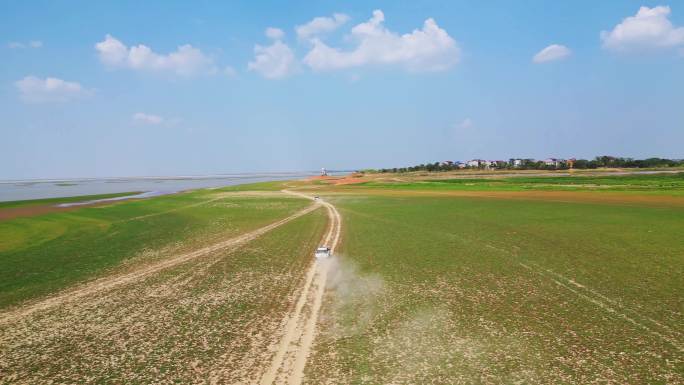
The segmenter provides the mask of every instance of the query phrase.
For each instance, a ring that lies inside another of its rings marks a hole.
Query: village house
[[[485,161],[478,159],[468,160],[467,165],[468,167],[477,168],[479,168],[481,165],[485,165],[482,163]]]
[[[546,166],[559,167],[560,167],[565,160],[563,159],[552,158],[548,158],[543,161],[543,162]]]
[[[496,160],[494,161],[492,166],[500,169],[502,168],[506,168],[507,164],[507,162],[502,160]]]

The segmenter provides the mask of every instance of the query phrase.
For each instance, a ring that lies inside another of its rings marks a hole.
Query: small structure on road
[[[315,253],[315,257],[318,258],[327,258],[331,256],[331,251],[330,247],[323,246],[316,249]]]

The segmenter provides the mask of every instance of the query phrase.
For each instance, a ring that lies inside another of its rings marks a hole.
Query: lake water
[[[0,181],[0,201],[8,201],[62,197],[129,192],[135,191],[148,193],[148,196],[171,193],[193,189],[222,187],[241,184],[279,180],[299,179],[319,174],[312,172],[302,172],[299,173],[245,174],[181,177],[152,177],[130,178],[81,179],[53,180]]]

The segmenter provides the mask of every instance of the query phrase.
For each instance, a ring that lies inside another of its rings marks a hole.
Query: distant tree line
[[[608,168],[652,168],[684,166],[684,159],[672,159],[658,158],[638,159],[608,156],[598,156],[591,160],[581,159],[549,159],[545,160],[525,159],[509,159],[509,161],[485,161],[477,160],[466,162],[439,162],[420,164],[415,166],[395,168],[369,169],[361,171],[363,172],[397,173],[420,171],[436,172],[441,171],[449,171],[463,169],[490,169],[543,170],[585,169]]]

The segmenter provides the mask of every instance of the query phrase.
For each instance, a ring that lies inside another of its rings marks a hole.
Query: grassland
[[[256,196],[230,194],[237,189],[203,190],[136,201],[126,201],[95,207],[87,207],[65,212],[54,212],[39,216],[21,217],[0,221],[0,308],[45,295],[82,281],[99,276],[124,265],[181,252],[262,226],[302,208],[308,204],[305,200],[282,196]],[[46,205],[46,200],[20,202],[24,206]],[[75,198],[48,200],[48,204],[77,201]]]
[[[338,207],[345,224],[338,273],[330,280],[315,348],[307,369],[307,383],[351,384],[482,383],[681,383],[684,379],[683,297],[684,255],[684,209],[661,183],[680,184],[681,175],[582,179],[581,184],[640,185],[638,189],[670,195],[668,199],[653,195],[643,204],[633,200],[634,189],[614,193],[625,197],[625,204],[578,199],[561,202],[538,199],[517,199],[505,194],[488,196],[489,188],[518,188],[539,182],[536,178],[495,182],[504,185],[488,186],[489,181],[387,182],[319,188],[315,189]],[[439,189],[460,188],[466,183],[481,183],[482,196],[444,196]],[[541,179],[546,187],[552,182],[567,185],[566,178]],[[604,194],[584,191],[581,196]],[[653,199],[661,200],[662,205],[651,205]]]
[[[499,384],[684,383],[684,242],[684,203],[682,174],[545,176],[526,175],[519,177],[491,175],[463,179],[441,174],[387,176],[264,183],[201,191],[0,220],[0,383],[257,383],[268,367],[290,321],[298,299],[304,298],[302,313],[319,314],[315,338],[304,368],[304,384]],[[312,202],[277,192],[285,187],[321,197],[337,206],[342,218],[342,242],[327,274],[326,290],[304,290],[312,264],[311,251],[318,245],[329,223],[321,208],[296,217]],[[257,236],[241,238],[286,217],[295,218]],[[4,207],[39,207],[46,202],[24,202]],[[316,302],[315,292],[324,292],[322,307],[313,306]],[[47,307],[34,307],[53,298],[61,299]]]
[[[310,256],[326,226],[325,213],[320,209],[284,225],[239,248],[214,252],[138,280],[103,291],[12,321],[0,323],[0,383],[95,383],[110,384],[133,383],[255,383],[261,373],[264,358],[269,356],[268,349],[277,342],[277,333],[292,296],[296,295],[305,270],[311,262]]]

